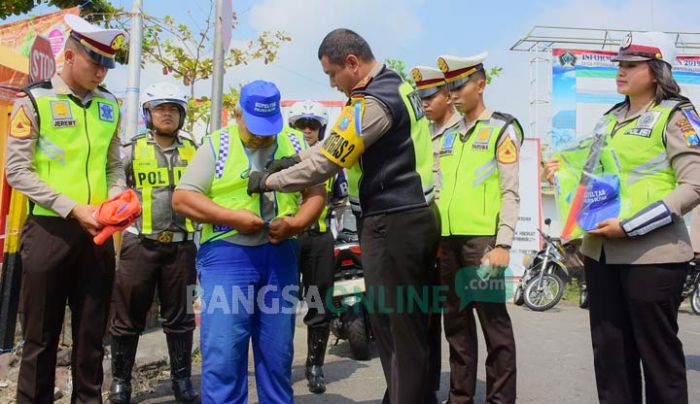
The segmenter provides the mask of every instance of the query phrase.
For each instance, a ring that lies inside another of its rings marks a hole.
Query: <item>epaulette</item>
[[[51,80],[43,80],[31,83],[30,83],[24,87],[24,92],[29,93],[29,89],[30,90],[34,88],[38,88],[51,89],[52,85]]]
[[[510,122],[516,119],[515,118],[514,116],[510,114],[497,111],[492,112],[492,116],[496,116],[497,118],[506,122]]]

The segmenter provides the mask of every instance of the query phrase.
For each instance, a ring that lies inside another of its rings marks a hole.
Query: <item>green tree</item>
[[[88,3],[81,7],[81,15],[91,15],[86,18],[91,21],[96,22],[102,21],[104,15],[114,12],[116,10],[108,0],[94,0],[87,2],[84,0],[3,0],[0,4],[0,19],[4,19],[13,15],[22,15],[30,12],[36,7],[42,4],[53,6],[63,9],[74,7],[86,3]]]
[[[187,130],[191,131],[196,121],[210,122],[211,99],[206,96],[198,97],[194,89],[198,82],[209,79],[213,73],[213,57],[214,3],[210,0],[208,14],[202,23],[192,27],[177,21],[171,16],[160,18],[144,14],[144,30],[142,67],[149,62],[162,66],[163,75],[171,75],[188,88],[190,95]],[[231,47],[223,63],[226,69],[241,65],[246,65],[254,60],[261,60],[266,64],[273,62],[282,43],[291,41],[291,37],[283,31],[266,31],[240,48]],[[118,9],[106,18],[106,25],[128,30],[131,22],[128,14]],[[238,88],[229,87],[229,91],[224,96],[224,107],[231,111],[238,99]],[[122,50],[122,57],[128,58],[128,43]],[[233,13],[233,30],[237,25],[237,15]]]
[[[405,64],[402,60],[390,58],[386,57],[384,62],[389,68],[393,70],[401,76],[403,80],[408,82],[415,87],[415,82],[411,76],[406,72],[406,68]]]

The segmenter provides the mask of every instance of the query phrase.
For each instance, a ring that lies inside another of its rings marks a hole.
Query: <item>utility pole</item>
[[[223,103],[223,87],[224,65],[224,49],[226,45],[224,43],[224,29],[231,30],[231,24],[224,28],[224,23],[231,16],[224,16],[225,1],[232,1],[230,0],[216,0],[215,29],[214,54],[213,65],[211,108],[210,131],[213,132],[220,129]]]
[[[126,93],[126,110],[125,133],[126,138],[121,141],[128,141],[137,134],[138,128],[139,101],[140,87],[140,72],[142,56],[143,28],[143,21],[142,0],[134,0],[131,13],[131,26],[129,50],[128,81]]]

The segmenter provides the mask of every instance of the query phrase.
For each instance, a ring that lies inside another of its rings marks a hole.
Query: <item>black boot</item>
[[[133,336],[113,336],[111,345],[112,367],[112,373],[113,379],[109,396],[110,403],[121,404],[129,404],[131,401],[131,375],[138,343],[139,335]]]
[[[307,340],[308,348],[308,354],[306,364],[306,377],[308,381],[309,391],[316,394],[325,393],[326,389],[324,378],[323,367],[327,343],[329,335],[329,328],[327,327],[309,327]]]
[[[190,378],[191,374],[191,361],[193,338],[192,332],[188,332],[183,334],[166,334],[170,360],[172,387],[176,401],[181,402],[192,402],[198,399],[199,396],[192,386]]]

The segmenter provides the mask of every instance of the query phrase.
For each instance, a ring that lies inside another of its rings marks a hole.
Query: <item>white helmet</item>
[[[140,101],[145,122],[147,129],[152,129],[152,120],[150,114],[150,109],[165,103],[172,103],[176,105],[180,108],[180,121],[178,126],[178,130],[183,127],[188,108],[187,107],[187,101],[188,97],[184,91],[178,86],[165,82],[159,82],[149,86],[142,92]]]
[[[328,112],[325,106],[320,103],[310,100],[296,102],[291,107],[288,114],[288,121],[290,126],[295,127],[298,120],[301,119],[313,119],[320,122],[321,126],[325,127],[328,121]]]

